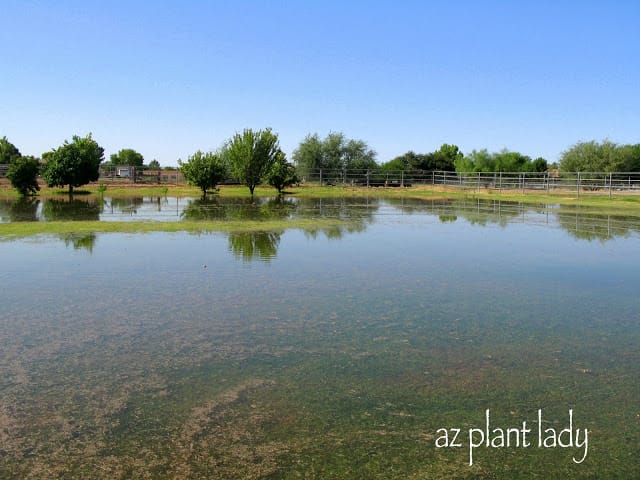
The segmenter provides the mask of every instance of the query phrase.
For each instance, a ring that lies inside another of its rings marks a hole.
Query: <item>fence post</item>
[[[577,195],[578,199],[580,197],[580,193],[581,177],[580,172],[578,172],[577,179]]]
[[[401,173],[401,187],[404,187],[404,170],[402,170]]]
[[[548,195],[549,193],[550,183],[549,172],[546,172],[545,175],[546,189]]]
[[[526,174],[524,171],[522,174],[521,192],[523,194],[524,194],[525,184],[525,180]]]
[[[499,190],[502,190],[502,171],[500,171],[499,174]]]
[[[370,170],[368,169],[367,168],[366,179],[366,185],[368,189],[370,185],[369,182]]]
[[[612,194],[612,172],[610,172],[609,177],[609,198],[611,198]]]
[[[320,169],[319,172],[319,178],[320,186],[322,186],[322,169]]]
[[[480,193],[480,178],[481,172],[478,172],[477,183],[477,193]]]
[[[432,171],[432,185],[435,185],[435,171]]]

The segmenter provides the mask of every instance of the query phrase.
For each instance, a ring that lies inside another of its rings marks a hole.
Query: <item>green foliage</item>
[[[113,165],[119,165],[134,166],[141,167],[144,163],[144,159],[143,155],[136,151],[132,149],[122,149],[116,154],[112,154],[110,157],[110,163]]]
[[[377,169],[376,152],[368,147],[366,143],[361,140],[347,139],[343,133],[330,132],[324,140],[320,140],[318,134],[307,135],[294,152],[293,158],[298,170],[302,175],[306,175],[310,170],[323,169],[341,170],[346,169]]]
[[[600,143],[593,141],[577,143],[561,154],[560,165],[561,170],[567,172],[608,172],[631,171],[640,171],[640,145],[619,145],[607,140]]]
[[[622,148],[622,153],[624,160],[624,170],[630,172],[636,172],[640,171],[640,144],[633,145],[624,145]]]
[[[439,149],[433,152],[425,154],[420,154],[410,151],[382,165],[380,171],[383,173],[402,170],[445,171],[452,171],[455,169],[454,162],[464,157],[456,145],[443,144]]]
[[[537,172],[546,172],[549,168],[549,166],[547,160],[541,157],[538,157],[533,161],[532,166],[532,171]]]
[[[278,137],[269,129],[254,131],[250,129],[245,129],[242,134],[236,133],[227,143],[224,148],[224,155],[228,160],[234,176],[241,182],[248,186],[252,197],[255,188],[270,172],[274,164],[279,148]]]
[[[287,162],[285,154],[280,149],[276,154],[275,160],[272,168],[268,175],[268,184],[277,189],[278,193],[282,193],[283,189],[294,184],[300,182],[296,174],[296,169],[291,163]]]
[[[407,152],[406,154],[397,157],[389,161],[384,163],[378,168],[378,172],[385,174],[387,173],[407,170],[411,169],[410,163],[407,160],[409,154],[416,155],[412,152]]]
[[[496,152],[491,153],[485,149],[480,150],[473,150],[469,155],[457,158],[454,162],[456,172],[481,172],[485,173],[494,172],[542,172],[547,170],[547,163],[545,159],[537,157],[536,161],[532,161],[530,157],[517,152],[513,152],[506,149]]]
[[[11,142],[10,143],[5,135],[0,140],[0,164],[11,164],[17,159],[21,157],[21,154],[17,148]]]
[[[22,196],[33,194],[40,190],[37,180],[37,176],[39,172],[39,162],[34,158],[30,156],[21,156],[13,160],[9,167],[7,175],[13,187],[17,189]]]
[[[161,167],[159,162],[155,159],[150,162],[149,161],[148,167],[153,170],[160,170]]]
[[[49,187],[60,187],[69,186],[69,193],[73,193],[73,188],[95,181],[99,178],[99,167],[104,158],[104,150],[92,137],[91,132],[85,137],[74,136],[71,144],[67,141],[60,147],[44,154],[42,158],[46,160],[42,174]]]
[[[219,154],[211,152],[204,153],[200,151],[196,151],[184,164],[181,160],[178,160],[182,173],[189,184],[199,187],[205,196],[207,190],[215,187],[226,178],[228,170],[227,166],[223,158]]]

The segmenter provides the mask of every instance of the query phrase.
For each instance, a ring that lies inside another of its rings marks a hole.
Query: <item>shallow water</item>
[[[175,218],[252,218],[337,217],[351,220],[352,227],[325,230],[193,235],[185,233],[107,234],[81,239],[36,238],[1,243],[3,299],[0,315],[0,478],[145,478],[372,478],[592,478],[633,478],[639,467],[640,329],[637,294],[640,283],[640,240],[637,218],[609,214],[585,216],[575,209],[490,202],[431,202],[371,199],[273,200],[204,203],[188,199]],[[572,462],[583,453],[580,448],[478,447],[469,466],[468,429],[483,428],[487,408],[496,427],[519,427],[525,419],[535,432],[538,409],[543,411],[545,428],[565,428],[571,408],[575,427],[589,429],[589,450],[583,463]],[[463,447],[436,447],[439,429],[460,429]]]

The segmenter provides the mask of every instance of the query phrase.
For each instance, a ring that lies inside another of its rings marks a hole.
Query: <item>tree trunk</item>
[[[69,192],[68,192],[70,196],[73,195],[73,185],[70,184],[69,187]]]
[[[249,185],[250,193],[253,198],[254,193],[255,185]]]

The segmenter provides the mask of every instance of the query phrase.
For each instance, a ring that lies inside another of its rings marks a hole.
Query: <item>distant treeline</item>
[[[364,141],[348,139],[341,133],[330,133],[323,140],[316,134],[308,135],[293,153],[293,159],[299,174],[304,175],[309,171],[321,169],[338,170],[364,169],[382,173],[412,170],[470,172],[544,172],[551,169],[569,172],[627,172],[640,171],[640,144],[630,145],[620,145],[606,140],[600,143],[595,141],[579,142],[572,146],[562,153],[558,164],[551,164],[542,157],[532,158],[519,152],[504,149],[498,152],[490,152],[486,149],[472,151],[465,155],[456,145],[444,144],[436,151],[425,153],[417,153],[409,151],[382,164],[377,163],[376,153]]]
[[[363,140],[351,139],[339,132],[332,132],[322,138],[316,133],[307,135],[293,152],[292,163],[288,162],[284,153],[277,147],[278,139],[276,134],[267,129],[276,147],[279,171],[277,176],[287,178],[278,180],[278,191],[282,182],[286,183],[318,169],[333,170],[366,170],[372,173],[385,173],[411,170],[465,172],[544,172],[550,170],[569,172],[640,172],[640,144],[617,144],[608,140],[579,142],[562,152],[558,163],[549,164],[548,160],[541,157],[533,158],[524,154],[506,149],[491,153],[487,149],[473,150],[465,155],[456,145],[444,144],[435,151],[424,153],[409,151],[386,162],[379,164],[376,152]],[[9,170],[9,177],[14,178],[29,191],[35,192],[37,183],[31,179],[39,169],[50,185],[80,185],[97,179],[97,166],[124,165],[161,170],[161,164],[155,159],[146,164],[143,155],[131,148],[125,148],[114,154],[106,162],[103,155],[104,149],[97,144],[90,134],[86,137],[73,136],[74,141],[42,154],[42,158],[23,157],[17,147],[5,137],[0,138],[0,164],[14,165]],[[189,162],[178,162],[182,171],[188,174],[189,166],[196,163],[192,156]],[[271,164],[276,160],[267,156],[268,168],[264,170],[271,172]],[[223,173],[227,176],[233,172],[228,167]],[[74,171],[74,177],[69,180],[69,171]],[[259,166],[260,162],[253,158],[254,166]],[[261,181],[267,181],[269,175],[265,174]],[[212,170],[210,165],[205,165],[206,169]],[[222,151],[209,154],[219,155]],[[166,169],[176,169],[167,165]],[[216,185],[209,181],[204,183]],[[57,163],[54,169],[54,159]]]

